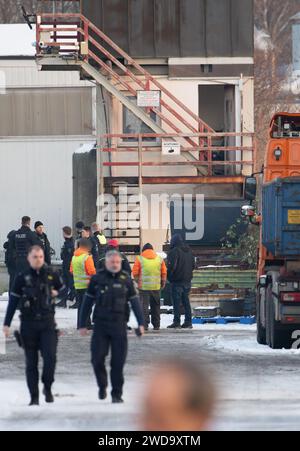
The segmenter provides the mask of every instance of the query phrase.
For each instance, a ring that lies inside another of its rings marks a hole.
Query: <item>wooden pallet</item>
[[[218,317],[207,318],[201,317],[197,317],[193,318],[192,323],[195,324],[205,324],[212,323],[225,325],[229,323],[238,323],[247,325],[251,325],[256,323],[256,319],[255,316],[230,317],[224,317],[216,316]]]

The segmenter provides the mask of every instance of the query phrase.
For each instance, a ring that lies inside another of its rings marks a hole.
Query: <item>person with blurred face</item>
[[[179,358],[171,358],[167,357],[156,364],[153,370],[148,375],[141,419],[141,429],[145,431],[203,431],[209,428],[212,417],[215,404],[215,388],[211,378],[202,367],[190,360]]]
[[[46,402],[50,403],[54,401],[51,389],[53,383],[56,363],[57,341],[57,333],[55,319],[55,298],[64,293],[64,285],[58,274],[45,264],[44,251],[39,245],[35,245],[29,249],[28,257],[29,269],[24,272],[17,275],[10,296],[4,322],[4,335],[8,338],[10,331],[10,326],[18,305],[20,306],[21,316],[21,328],[20,333],[22,345],[25,351],[26,365],[26,374],[27,384],[31,395],[30,405],[39,405],[39,383],[38,360],[40,351],[44,364],[42,376],[42,381],[44,385],[44,393]]]
[[[86,322],[93,305],[95,304],[93,319],[94,327],[91,346],[92,358],[92,362],[99,390],[99,399],[104,400],[107,396],[108,379],[105,364],[105,359],[111,349],[111,381],[112,389],[111,394],[113,403],[123,403],[122,397],[124,380],[123,371],[127,354],[127,311],[128,303],[130,303],[138,323],[140,336],[144,333],[144,325],[143,314],[141,309],[138,295],[136,289],[132,280],[128,274],[122,270],[122,257],[118,251],[113,250],[106,254],[105,267],[96,274],[92,279],[88,288],[81,311],[80,320],[80,332],[82,336],[87,335]]]
[[[40,244],[44,251],[45,257],[45,262],[47,265],[51,265],[51,247],[46,232],[45,234],[45,229],[43,224],[41,221],[37,221],[34,226],[36,237],[37,239],[39,244]]]

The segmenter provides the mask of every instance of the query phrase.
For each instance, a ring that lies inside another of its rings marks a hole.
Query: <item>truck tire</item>
[[[260,311],[260,295],[258,291],[257,298],[256,310],[257,324],[257,343],[262,345],[266,345],[267,344],[266,337],[266,328],[261,324]]]
[[[275,311],[274,307],[272,289],[272,285],[267,286],[266,299],[266,341],[270,348],[275,349],[280,349],[288,347],[288,342],[287,338],[288,336],[287,332],[280,330],[278,322],[275,319]]]

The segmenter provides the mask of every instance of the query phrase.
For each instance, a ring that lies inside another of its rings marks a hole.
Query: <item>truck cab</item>
[[[246,199],[250,201],[250,205],[243,207],[242,214],[261,227],[259,250],[257,285],[257,341],[261,344],[266,344],[273,348],[291,347],[293,336],[296,330],[300,330],[300,114],[284,113],[279,113],[273,116],[270,126],[269,137],[258,197],[259,211],[255,211],[251,204],[256,197],[255,190],[257,183],[257,177],[246,178],[244,194]]]

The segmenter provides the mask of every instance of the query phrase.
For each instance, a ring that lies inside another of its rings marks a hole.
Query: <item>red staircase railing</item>
[[[206,154],[205,161],[200,156],[198,161],[193,161],[192,166],[203,166],[207,167],[207,177],[214,177],[216,168],[223,168],[223,183],[235,182],[234,177],[239,176],[247,171],[248,174],[253,173],[255,168],[256,150],[253,133],[215,133],[175,134],[108,134],[102,135],[100,141],[102,144],[99,149],[103,154],[118,155],[132,153],[137,157],[136,161],[121,160],[115,161],[102,161],[103,167],[139,167],[140,172],[145,167],[154,167],[191,166],[191,162],[187,161],[180,161],[180,156],[165,156],[164,161],[160,160],[153,161],[144,161],[143,156],[160,151],[158,146],[149,146],[149,139],[153,138],[162,140],[166,140],[184,138],[196,138],[204,142],[204,146],[190,147],[181,147],[181,155],[183,155],[188,152],[197,151],[201,154]],[[221,146],[215,142],[223,138],[237,138],[241,138],[242,142],[240,146]],[[230,155],[235,154],[237,151],[240,155],[240,161],[230,159]],[[223,156],[223,160],[216,159],[218,152],[222,152]],[[135,140],[124,147],[124,140],[130,140]],[[111,146],[107,146],[106,142],[112,142]],[[244,139],[249,141],[245,145]],[[143,172],[139,175],[143,178]],[[229,173],[225,173],[229,168]]]
[[[185,132],[180,126],[181,124],[192,133],[213,133],[214,131],[206,122],[201,119],[182,102],[167,89],[154,77],[140,65],[89,20],[81,14],[55,14],[43,13],[37,15],[36,39],[37,43],[37,57],[44,56],[52,49],[56,49],[56,53],[63,56],[72,54],[86,62],[91,62],[97,65],[113,78],[117,84],[121,85],[136,98],[138,89],[147,90],[154,88],[160,90],[163,95],[161,106],[170,114],[166,116],[163,111],[158,108],[148,108],[148,112],[152,111],[177,134]],[[197,142],[186,135],[185,139],[192,147],[203,146],[203,142]],[[81,43],[87,43],[88,51],[82,52]],[[47,32],[51,38],[46,42],[41,39]],[[201,153],[201,160],[205,161],[205,154]],[[115,71],[114,66],[120,70],[121,74]],[[130,68],[134,68],[135,72]]]

